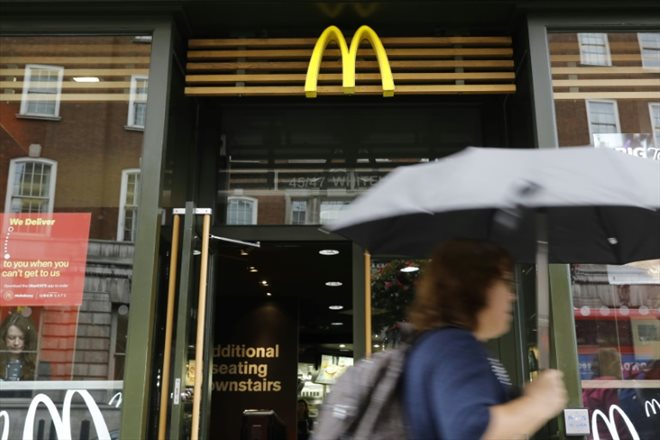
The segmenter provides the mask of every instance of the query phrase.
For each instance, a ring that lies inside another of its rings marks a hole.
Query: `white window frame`
[[[589,107],[589,103],[602,103],[613,104],[616,127],[616,133],[621,133],[617,101],[613,100],[585,100],[585,108],[587,115],[588,126],[589,132],[589,141],[590,145],[594,145],[591,115]]]
[[[144,129],[145,125],[135,124],[135,104],[138,103],[145,104],[146,106],[147,99],[145,94],[144,100],[138,99],[137,86],[137,82],[140,80],[146,81],[148,86],[148,75],[132,75],[130,85],[130,93],[128,113],[127,120],[127,127],[134,129]],[[146,123],[146,117],[145,120]]]
[[[309,224],[310,208],[312,204],[312,200],[308,198],[304,197],[287,197],[287,224],[294,225],[305,225]],[[293,217],[294,213],[293,206],[294,202],[305,202],[305,218],[302,224],[293,222]]]
[[[578,33],[578,42],[580,53],[580,64],[584,65],[601,66],[610,66],[612,65],[610,48],[609,43],[608,34],[600,32],[587,32],[585,33]],[[584,46],[586,46],[582,41],[582,37],[587,35],[600,35],[604,36],[605,59],[605,63],[598,63],[586,62],[586,55],[584,52]]]
[[[117,227],[117,241],[125,241],[124,239],[126,215],[126,198],[128,186],[128,178],[132,175],[138,175],[138,180],[136,186],[137,193],[139,194],[140,188],[140,168],[133,168],[131,169],[126,169],[122,170],[121,184],[120,191],[119,209]],[[136,211],[138,208],[136,204]]]
[[[660,65],[653,66],[649,66],[645,65],[644,50],[645,47],[642,42],[642,34],[656,34],[660,35],[660,33],[646,32],[637,33],[640,51],[640,55],[642,67],[648,69],[660,69]],[[655,46],[650,47],[646,45],[646,47],[657,51],[659,58],[660,56],[660,42],[657,47]]]
[[[52,213],[54,208],[55,190],[57,170],[57,162],[49,159],[26,157],[21,157],[10,160],[5,203],[5,213],[12,213],[11,204],[13,193],[15,173],[17,164],[22,163],[27,163],[32,162],[37,163],[41,163],[49,165],[51,169],[49,186],[48,203],[48,212]]]
[[[229,218],[229,206],[231,201],[235,200],[244,201],[248,202],[252,204],[251,223],[248,225],[257,225],[258,203],[258,199],[252,197],[240,196],[229,196],[227,199],[227,210],[226,214],[227,224],[235,224],[228,222]]]
[[[654,124],[654,107],[660,116],[660,102],[651,102],[648,104],[649,108],[649,114],[651,126],[651,131],[653,138],[655,147],[660,149],[660,134],[656,134],[656,128],[660,131],[660,126],[656,127]]]
[[[52,65],[26,64],[23,79],[23,85],[20,109],[20,116],[31,116],[49,118],[59,118],[61,95],[64,70],[64,67]],[[32,81],[32,72],[37,69],[46,69],[53,70],[58,72],[58,79],[56,87],[57,91],[55,95],[55,109],[54,114],[28,112],[30,85]]]

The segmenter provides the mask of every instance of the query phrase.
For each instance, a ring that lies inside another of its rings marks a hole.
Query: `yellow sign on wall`
[[[322,58],[328,44],[334,41],[339,45],[342,63],[342,79],[344,94],[353,94],[355,90],[356,62],[357,52],[361,41],[366,40],[370,43],[376,55],[380,72],[384,97],[390,97],[394,95],[395,87],[389,61],[383,45],[380,39],[373,29],[365,25],[360,27],[354,35],[349,49],[346,40],[341,31],[335,26],[330,26],[325,29],[315,44],[308,68],[304,88],[306,97],[314,99],[317,95],[317,84]]]

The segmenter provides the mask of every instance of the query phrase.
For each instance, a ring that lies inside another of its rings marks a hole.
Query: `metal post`
[[[537,300],[537,337],[539,353],[539,370],[549,369],[550,351],[550,339],[549,335],[550,315],[550,303],[549,290],[548,259],[547,219],[545,213],[540,212],[536,214],[537,226],[536,274]]]
[[[169,405],[169,388],[172,335],[174,307],[174,303],[176,292],[177,272],[179,245],[180,216],[176,214],[173,218],[173,222],[169,277],[165,332],[164,352],[161,382],[161,390],[158,435],[158,440],[165,440],[168,409]]]
[[[365,356],[370,357],[372,353],[372,321],[371,292],[371,257],[368,251],[364,251],[364,272],[365,286],[364,295],[365,319],[364,323],[365,339]]]
[[[208,271],[209,237],[210,239],[210,222],[211,216],[208,214],[203,217],[202,245],[201,253],[198,306],[197,313],[197,319],[195,367],[195,378],[193,396],[193,408],[192,417],[191,440],[198,440],[199,436],[201,395],[204,378],[203,373],[204,368],[203,359],[205,332],[206,302]]]

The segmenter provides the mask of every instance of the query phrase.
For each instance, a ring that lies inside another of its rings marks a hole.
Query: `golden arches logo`
[[[307,72],[305,84],[305,96],[314,99],[317,95],[317,87],[320,67],[324,53],[329,43],[336,42],[340,49],[342,64],[342,83],[345,94],[354,94],[355,90],[356,62],[357,53],[361,41],[366,40],[370,43],[376,55],[379,67],[384,97],[390,97],[394,95],[395,88],[392,73],[387,55],[380,39],[373,29],[365,25],[360,27],[353,37],[349,48],[341,30],[335,26],[330,26],[326,28],[317,41],[314,47]]]

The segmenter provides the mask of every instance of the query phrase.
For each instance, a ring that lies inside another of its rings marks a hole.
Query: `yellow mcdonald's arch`
[[[392,73],[387,55],[380,39],[373,29],[365,25],[359,28],[354,35],[349,50],[342,32],[335,26],[330,26],[325,29],[315,44],[308,68],[305,83],[305,96],[314,99],[317,95],[317,85],[321,62],[327,46],[330,42],[334,41],[339,45],[342,62],[342,81],[345,94],[353,94],[355,90],[356,60],[358,48],[362,40],[368,40],[376,54],[380,72],[384,97],[390,97],[394,95],[395,88]]]

